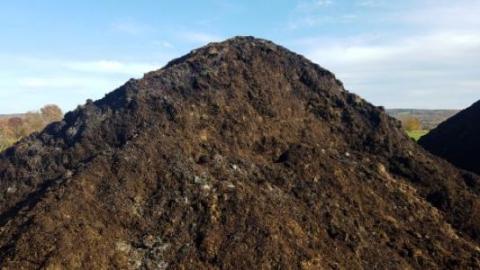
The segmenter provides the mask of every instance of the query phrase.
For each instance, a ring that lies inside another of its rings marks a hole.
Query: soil
[[[374,106],[346,90],[332,73],[302,57],[270,42],[252,37],[238,37],[219,43],[212,43],[171,62],[164,68],[148,73],[140,80],[131,80],[101,100],[88,102],[41,132],[23,140],[0,155],[0,256],[2,269],[438,269],[478,269],[480,265],[480,188],[478,176],[460,170],[424,150],[405,135],[398,121],[388,116],[382,108]]]
[[[479,156],[480,150],[480,127],[479,123],[480,115],[480,100],[470,107],[462,111],[444,122],[421,139],[419,142],[423,147],[434,154],[439,156],[459,167],[480,174],[480,160]]]

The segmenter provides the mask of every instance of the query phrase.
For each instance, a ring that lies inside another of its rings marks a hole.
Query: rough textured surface
[[[470,107],[462,111],[441,124],[435,129],[422,138],[419,142],[424,148],[437,155],[444,158],[459,167],[480,174],[480,159],[479,155],[480,151],[480,100]]]
[[[405,136],[398,121],[387,116],[384,111],[347,92],[332,73],[285,49],[267,41],[246,37],[240,37],[220,43],[210,44],[170,63],[163,69],[146,74],[143,79],[130,81],[101,100],[88,103],[66,115],[65,119],[22,141],[2,154],[0,160],[0,264],[6,269],[260,269],[436,269],[441,268],[474,269],[480,267],[480,229],[479,180],[477,176],[461,172],[446,162],[429,154]]]

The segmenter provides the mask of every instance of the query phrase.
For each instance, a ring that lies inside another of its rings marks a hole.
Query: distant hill
[[[23,114],[0,114],[0,119],[10,118],[17,117],[22,117],[25,115]]]
[[[442,122],[446,120],[454,115],[460,111],[458,110],[438,110],[416,109],[387,109],[387,113],[393,117],[400,119],[406,117],[414,117],[420,120],[420,121],[424,130],[430,130],[438,126]]]

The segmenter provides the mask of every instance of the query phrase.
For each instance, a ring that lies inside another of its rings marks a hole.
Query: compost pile
[[[470,107],[462,111],[441,124],[425,136],[420,139],[419,143],[425,148],[431,152],[449,161],[459,167],[480,174],[480,100]]]
[[[341,269],[480,268],[480,206],[478,177],[458,170],[448,163],[426,152],[405,135],[399,123],[379,108],[348,92],[332,73],[300,56],[270,42],[252,37],[238,37],[219,43],[212,43],[170,63],[160,70],[148,73],[140,80],[131,80],[101,100],[91,101],[66,115],[63,121],[50,125],[41,133],[30,136],[3,153],[0,160],[0,265],[6,269],[315,269]]]

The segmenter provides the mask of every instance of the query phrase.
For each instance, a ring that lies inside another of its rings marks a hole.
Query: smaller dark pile
[[[458,167],[480,174],[480,160],[479,156],[480,150],[480,100],[470,107],[459,113],[441,124],[435,129],[425,136],[421,138],[419,142],[424,148],[437,155],[446,159]]]

